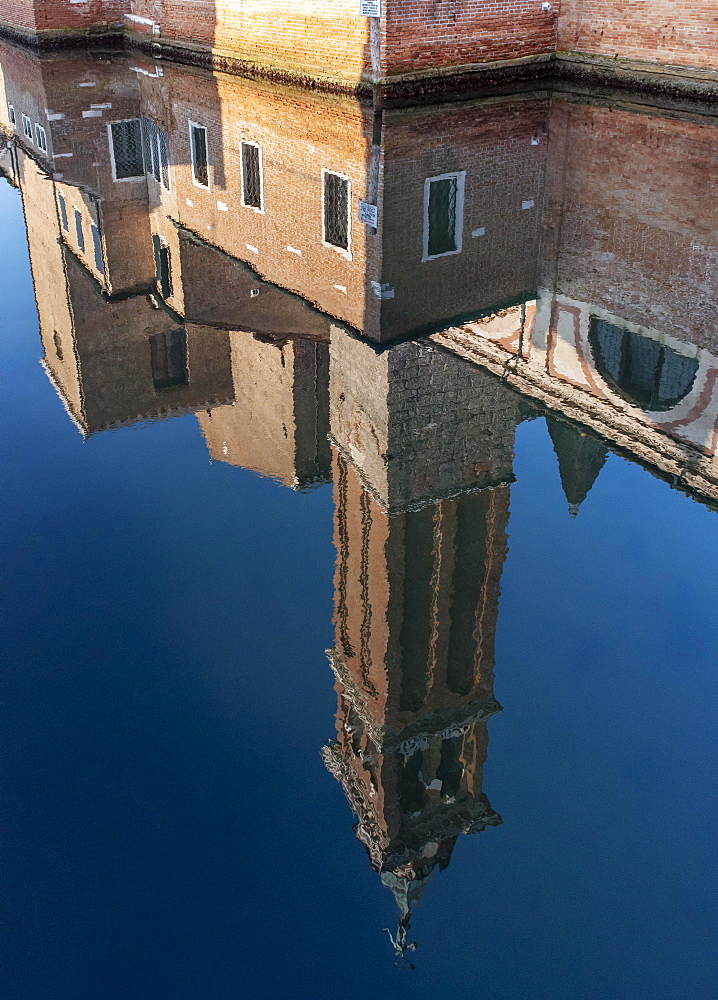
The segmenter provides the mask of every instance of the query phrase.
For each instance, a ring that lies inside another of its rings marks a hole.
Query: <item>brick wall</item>
[[[556,101],[551,111],[548,182],[545,203],[542,284],[557,293],[591,304],[634,323],[655,329],[718,354],[718,337],[715,320],[715,290],[718,277],[718,209],[711,195],[718,172],[718,131],[710,119],[694,121]]]
[[[541,0],[465,0],[461,4],[451,0],[385,0],[386,14],[384,68],[388,78],[397,74],[460,67],[487,61],[511,59],[551,52],[555,49],[555,14],[542,11]]]
[[[604,0],[562,0],[558,25],[557,49],[564,52],[582,52],[614,58],[644,60],[660,63],[716,69],[718,48],[718,13],[715,0],[688,0],[678,3],[673,0]]]

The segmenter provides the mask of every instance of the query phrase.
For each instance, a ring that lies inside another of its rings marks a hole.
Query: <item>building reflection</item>
[[[501,823],[481,787],[488,743],[487,720],[500,708],[493,695],[494,644],[501,572],[505,556],[515,427],[523,415],[519,397],[494,377],[445,352],[409,342],[381,352],[365,342],[335,329],[332,334],[330,392],[337,561],[335,579],[335,645],[329,654],[338,696],[337,740],[322,751],[328,768],[340,781],[358,821],[355,832],[368,851],[371,864],[396,897],[401,919],[392,940],[399,956],[413,946],[408,937],[410,914],[433,870],[447,867],[458,836]]]
[[[143,421],[195,413],[211,459],[257,472],[298,490],[333,481],[336,550],[334,645],[328,656],[337,681],[337,740],[323,749],[324,761],[343,786],[372,866],[397,899],[400,925],[391,938],[400,957],[410,949],[410,915],[434,869],[447,867],[458,837],[502,822],[482,789],[489,717],[500,709],[493,693],[494,645],[507,531],[515,429],[523,419],[545,413],[569,512],[576,516],[614,447],[707,502],[718,501],[718,334],[715,321],[718,256],[716,207],[708,194],[717,165],[714,119],[612,108],[542,91],[442,107],[376,110],[349,98],[307,93],[134,57],[38,57],[2,42],[1,168],[22,192],[46,373],[83,436]]]

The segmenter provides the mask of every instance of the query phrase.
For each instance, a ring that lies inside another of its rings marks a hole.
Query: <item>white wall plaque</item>
[[[379,18],[381,15],[381,0],[360,0],[360,15],[368,17],[375,17]]]
[[[378,209],[376,205],[373,205],[359,199],[358,208],[358,221],[374,228],[378,228]]]

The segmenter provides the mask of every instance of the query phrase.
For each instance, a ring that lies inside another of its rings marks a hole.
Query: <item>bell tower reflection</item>
[[[407,343],[380,353],[362,342],[333,334],[331,380],[336,563],[335,584],[335,645],[328,655],[335,676],[337,740],[323,750],[324,763],[341,784],[358,821],[355,830],[383,884],[392,891],[399,909],[398,930],[389,936],[401,960],[414,946],[409,937],[411,914],[434,870],[447,868],[459,834],[478,832],[502,822],[483,790],[483,770],[488,748],[487,720],[501,708],[493,694],[494,643],[502,566],[505,559],[513,437],[520,416],[516,397],[498,380],[473,372],[464,382],[465,366],[452,357]],[[443,389],[449,384],[462,386],[462,398],[449,411],[443,404]],[[423,468],[416,470],[413,452],[420,434],[429,434]],[[402,372],[403,391],[397,392],[397,372]],[[386,373],[383,386],[376,375]]]

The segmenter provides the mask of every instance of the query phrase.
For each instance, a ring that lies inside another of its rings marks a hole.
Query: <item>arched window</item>
[[[686,396],[692,387],[699,364],[697,359],[687,357],[646,336],[615,326],[594,316],[590,319],[589,340],[597,370],[609,385],[625,400],[646,411],[665,411],[670,409]]]

